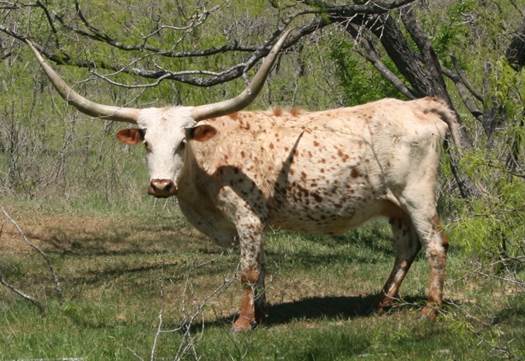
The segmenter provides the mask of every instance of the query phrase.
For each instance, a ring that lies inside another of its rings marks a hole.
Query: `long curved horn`
[[[241,110],[250,104],[256,97],[262,88],[274,62],[286,39],[293,29],[289,29],[279,39],[265,58],[260,68],[246,89],[236,97],[223,101],[215,103],[197,106],[193,109],[192,114],[195,121],[199,121],[232,113]]]
[[[29,40],[25,40],[34,53],[38,61],[52,83],[61,96],[70,104],[77,108],[81,112],[94,117],[101,118],[130,123],[137,123],[138,114],[141,109],[110,106],[96,103],[85,98],[76,92],[64,82],[64,81],[44,59],[40,53]]]

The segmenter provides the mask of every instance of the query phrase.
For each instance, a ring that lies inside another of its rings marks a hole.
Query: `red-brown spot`
[[[319,147],[320,145],[320,143],[316,141],[313,141],[313,145],[316,147]]]
[[[276,107],[272,109],[272,112],[274,116],[281,116],[283,112],[283,111],[281,107]]]
[[[318,202],[322,202],[323,198],[318,194],[316,193],[312,193],[312,197]]]
[[[270,149],[274,149],[274,147],[273,143],[270,143],[269,146]]]
[[[241,117],[239,117],[239,112],[235,112],[227,115],[232,119],[237,120]]]
[[[292,107],[290,110],[290,114],[295,117],[299,116],[301,114],[302,110],[300,108],[296,107]]]

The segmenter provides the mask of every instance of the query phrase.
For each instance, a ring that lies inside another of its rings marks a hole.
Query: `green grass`
[[[419,309],[423,306],[428,273],[424,257],[418,257],[402,288],[403,301],[388,312],[380,315],[372,312],[375,296],[390,271],[393,260],[387,224],[378,222],[338,238],[307,236],[275,231],[268,233],[266,245],[268,269],[267,296],[270,303],[268,321],[252,332],[232,335],[229,330],[240,298],[239,285],[234,276],[238,260],[237,251],[222,249],[192,230],[173,207],[152,207],[147,210],[120,213],[73,211],[57,213],[44,207],[36,211],[27,204],[7,207],[29,236],[49,254],[63,281],[64,299],[59,301],[42,260],[22,245],[12,227],[5,222],[0,245],[0,269],[7,280],[36,297],[47,306],[44,314],[0,287],[0,360],[71,357],[82,357],[86,360],[138,360],[134,353],[148,361],[162,308],[163,329],[176,331],[162,333],[157,340],[156,358],[174,359],[181,344],[187,345],[189,339],[183,335],[189,315],[226,280],[232,284],[210,298],[189,329],[195,352],[203,360],[427,360],[458,360],[519,359],[525,357],[525,296],[506,282],[485,278],[473,271],[474,263],[452,244],[447,272],[446,305],[437,321],[431,322],[419,319]],[[185,352],[183,359],[193,360],[192,352]],[[172,215],[162,214],[167,208]]]

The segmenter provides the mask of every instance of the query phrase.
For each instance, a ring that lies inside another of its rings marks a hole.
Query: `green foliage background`
[[[506,160],[511,146],[516,146],[519,160],[523,166],[525,130],[523,125],[525,86],[525,73],[513,71],[504,59],[504,50],[521,17],[510,1],[481,2],[470,0],[432,2],[418,14],[444,65],[451,67],[451,55],[457,56],[459,65],[476,89],[481,89],[484,101],[481,109],[497,108],[497,128],[491,139],[487,138],[482,127],[463,106],[453,84],[449,82],[448,87],[475,146],[462,157],[461,168],[480,187],[481,196],[470,200],[461,199],[455,189],[446,157],[443,158],[440,200],[441,208],[454,244],[480,258],[498,259],[502,252],[514,257],[522,254],[525,235],[525,187],[523,179],[507,171]],[[18,44],[13,55],[0,62],[0,193],[3,199],[65,209],[142,210],[152,206],[154,201],[146,196],[144,190],[147,178],[142,149],[119,145],[113,138],[120,125],[95,121],[77,112],[62,101],[40,70],[26,46]],[[402,96],[353,50],[353,41],[339,28],[332,26],[309,37],[284,55],[251,109],[275,106],[298,106],[311,110],[354,105],[386,97]],[[212,14],[206,22],[179,41],[180,32],[165,31],[149,40],[149,44],[167,49],[175,44],[177,50],[191,50],[224,45],[230,35],[246,44],[259,44],[268,37],[288,3],[280,2],[280,9],[265,1],[236,0],[227,2],[206,0],[206,8],[221,5],[220,16]],[[209,88],[202,88],[166,81],[155,87],[143,89],[126,89],[113,86],[91,75],[88,71],[70,66],[55,66],[67,81],[88,98],[104,103],[139,106],[175,104],[202,104],[234,96],[245,86],[242,79]],[[132,1],[124,3],[98,0],[80,3],[85,16],[96,26],[126,44],[138,43],[152,30],[154,21],[183,27],[202,1],[186,1],[183,5],[170,1]],[[43,45],[53,48],[55,40],[62,44],[62,50],[81,60],[89,60],[96,67],[106,63],[126,64],[143,53],[119,51],[60,28],[56,35],[50,32],[44,12],[26,10],[9,19]],[[189,58],[146,57],[140,64],[146,67],[163,66],[173,71],[199,69],[223,69],[245,59],[250,53],[232,52],[209,57]],[[67,23],[83,28],[70,1],[61,0],[49,5],[51,9],[62,16]],[[147,82],[121,73],[114,81],[130,84]],[[384,63],[395,72],[392,62],[383,54]],[[518,6],[525,7],[525,1],[514,1]],[[296,21],[295,25],[308,21],[306,17]]]
[[[503,56],[513,31],[524,18],[517,9],[525,9],[525,0],[423,0],[417,15],[445,67],[454,68],[451,55],[482,98],[480,111],[495,109],[496,129],[491,137],[465,107],[452,81],[446,84],[474,146],[463,154],[459,167],[479,188],[478,196],[463,200],[457,189],[446,153],[441,160],[439,207],[451,244],[447,268],[446,305],[436,323],[418,321],[415,310],[423,306],[428,264],[416,261],[403,286],[402,303],[386,315],[370,314],[366,309],[390,270],[393,257],[387,223],[376,222],[338,238],[294,234],[270,230],[266,243],[270,274],[268,282],[274,315],[268,327],[263,326],[251,334],[233,336],[227,331],[239,294],[236,284],[217,296],[204,311],[205,332],[195,333],[198,353],[204,359],[334,360],[363,359],[459,360],[518,359],[525,357],[525,299],[523,290],[525,271],[525,71],[515,72]],[[49,254],[65,285],[65,298],[58,301],[42,260],[30,252],[0,252],[0,274],[45,302],[48,312],[44,316],[0,286],[0,360],[81,355],[90,360],[127,360],[134,357],[130,348],[149,360],[159,309],[165,307],[165,327],[175,329],[196,300],[202,300],[229,276],[238,259],[237,253],[220,248],[192,231],[179,212],[174,199],[160,202],[146,195],[147,174],[142,147],[123,146],[114,139],[121,124],[94,120],[69,107],[51,86],[26,45],[14,41],[12,54],[0,62],[0,204],[34,228],[40,242],[48,241]],[[223,46],[233,39],[254,47],[269,38],[278,23],[299,3],[292,0],[184,0],[135,0],[131,1],[81,0],[81,9],[92,24],[125,44],[137,44],[160,23],[185,26],[201,5],[214,10],[204,24],[182,35],[168,29],[149,39],[148,44],[166,49],[192,50]],[[330,26],[305,38],[281,57],[259,97],[249,109],[298,106],[310,110],[356,105],[385,97],[403,98],[367,61],[354,51],[356,45],[340,27]],[[91,62],[95,71],[108,75],[103,64],[126,64],[141,57],[138,66],[176,71],[204,69],[218,72],[249,58],[250,52],[230,52],[209,57],[187,58],[149,57],[139,51],[120,51],[57,26],[56,34],[49,28],[45,14],[37,8],[27,7],[0,13],[0,25],[12,26],[60,56]],[[82,94],[96,102],[136,107],[203,104],[235,96],[245,87],[243,78],[206,89],[164,80],[156,88],[128,89],[114,86],[78,67],[52,64],[66,81]],[[70,0],[43,1],[67,23],[85,30]],[[183,339],[181,331],[160,335],[158,356],[172,359]],[[120,73],[111,79],[126,84],[142,84],[152,81]],[[0,222],[0,242],[17,235],[3,233],[4,223]],[[292,22],[297,26],[309,21],[314,15],[306,15]],[[395,73],[393,62],[383,53],[382,61]],[[509,167],[508,154],[516,155],[517,167]],[[13,41],[0,32],[1,46]]]

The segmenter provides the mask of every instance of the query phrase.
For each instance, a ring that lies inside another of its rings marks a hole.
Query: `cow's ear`
[[[127,129],[123,129],[118,132],[116,136],[119,141],[125,144],[133,145],[136,144],[141,143],[144,139],[144,130],[136,128],[131,128]]]
[[[206,125],[198,125],[194,127],[190,128],[186,128],[186,139],[190,140],[194,140],[203,142],[208,140],[212,138],[217,134],[217,130],[213,127],[209,125],[205,124]]]

